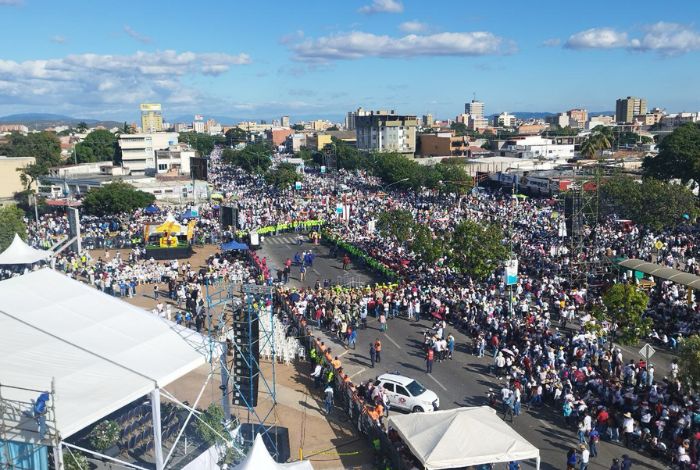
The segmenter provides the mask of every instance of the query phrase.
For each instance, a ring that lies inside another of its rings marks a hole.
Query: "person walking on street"
[[[590,457],[590,453],[588,449],[585,444],[580,444],[581,455],[580,458],[579,466],[579,470],[587,470]]]
[[[347,270],[351,260],[347,254],[345,254],[342,259],[342,268],[345,272]]]
[[[577,453],[575,448],[570,448],[568,452],[567,451],[566,465],[566,469],[569,470],[576,470],[576,465],[578,460],[577,457]]]
[[[384,312],[382,312],[379,317],[380,329],[380,331],[385,332],[386,332],[387,328],[387,322],[386,317]]]
[[[447,345],[448,357],[451,361],[453,359],[453,355],[455,347],[455,339],[453,335],[449,334],[447,338]]]
[[[630,470],[632,467],[632,462],[630,458],[627,454],[623,454],[622,459],[621,466],[621,470]]]
[[[153,288],[153,296],[155,300],[157,300],[159,295],[159,293],[158,284],[155,284]]]
[[[626,412],[623,416],[623,433],[624,445],[626,448],[630,448],[631,443],[634,430],[634,420],[630,412]]]
[[[326,415],[330,415],[333,405],[333,394],[334,396],[333,388],[331,384],[328,384],[325,390],[324,389],[325,399],[324,403],[325,407]]]
[[[600,438],[600,434],[596,427],[593,427],[590,432],[588,438],[589,436],[589,448],[591,457],[597,457],[598,453],[597,450],[597,446]]]
[[[300,268],[300,282],[304,282],[306,273],[306,267],[302,265]]]
[[[376,363],[381,363],[381,350],[382,348],[381,341],[377,338],[374,343],[374,347],[376,355]]]
[[[322,375],[322,367],[320,364],[316,364],[314,371],[310,375],[314,380],[314,388],[319,388],[321,383]]]
[[[428,348],[426,354],[426,373],[432,373],[432,369],[434,358],[434,352],[432,348]]]
[[[371,368],[374,368],[377,357],[377,355],[374,343],[370,343],[370,348],[369,353],[371,364]]]
[[[610,470],[621,470],[620,462],[619,459],[615,458],[613,458],[611,465]]]

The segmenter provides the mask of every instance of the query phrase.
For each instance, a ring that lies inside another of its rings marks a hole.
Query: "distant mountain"
[[[47,128],[65,125],[72,126],[76,125],[81,122],[85,122],[89,126],[93,127],[100,126],[107,128],[118,127],[124,124],[118,121],[75,118],[63,115],[46,113],[24,113],[22,114],[16,114],[0,117],[0,123],[24,124],[32,130],[43,130]]]

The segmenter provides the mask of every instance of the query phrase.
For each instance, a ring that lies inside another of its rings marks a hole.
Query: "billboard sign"
[[[505,267],[505,284],[509,286],[517,284],[518,276],[518,260],[516,259],[506,260]]]

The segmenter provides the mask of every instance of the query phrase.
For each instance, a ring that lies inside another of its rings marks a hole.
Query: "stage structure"
[[[234,430],[235,426],[232,405],[245,412],[246,416],[237,416],[238,423],[251,425],[275,448],[270,451],[277,458],[276,415],[275,368],[277,357],[274,340],[275,335],[272,305],[272,286],[242,285],[240,293],[242,297],[235,296],[232,283],[215,286],[207,286],[205,293],[209,320],[208,331],[213,343],[222,344],[223,353],[219,358],[219,370],[224,414],[231,422],[227,423],[227,429]],[[266,375],[260,368],[260,357],[262,350],[270,360],[271,371]],[[261,394],[267,397],[269,402],[258,408],[258,399]],[[212,362],[212,372],[216,369],[217,365]]]

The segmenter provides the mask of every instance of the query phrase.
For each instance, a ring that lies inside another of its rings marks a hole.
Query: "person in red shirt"
[[[426,373],[432,373],[432,368],[434,360],[434,351],[432,348],[428,348],[426,354]]]

